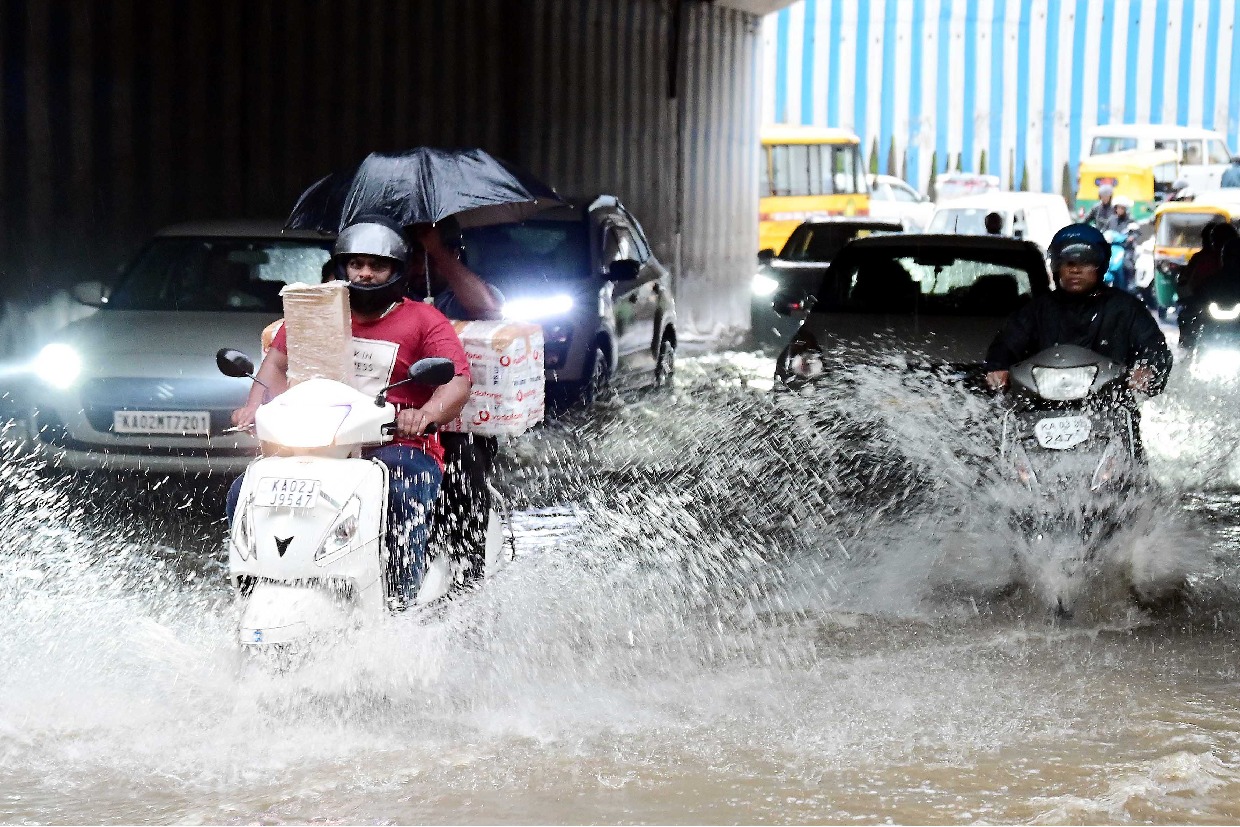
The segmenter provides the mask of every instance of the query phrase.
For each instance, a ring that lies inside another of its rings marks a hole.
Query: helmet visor
[[[1074,243],[1065,246],[1057,255],[1058,261],[1066,263],[1080,263],[1099,266],[1101,262],[1098,251],[1092,245],[1081,243]]]

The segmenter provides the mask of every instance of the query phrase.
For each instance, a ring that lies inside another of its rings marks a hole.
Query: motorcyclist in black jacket
[[[1161,329],[1139,299],[1102,283],[1109,259],[1110,246],[1101,232],[1086,224],[1072,224],[1058,231],[1047,248],[1057,289],[1032,299],[1009,318],[988,349],[984,366],[988,386],[998,391],[1009,384],[1009,367],[1045,349],[1064,343],[1088,348],[1128,367],[1128,388],[1150,395],[1162,392],[1174,361]]]

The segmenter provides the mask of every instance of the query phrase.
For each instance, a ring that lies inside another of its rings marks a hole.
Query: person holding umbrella
[[[429,508],[437,495],[443,475],[444,450],[438,433],[426,433],[455,419],[468,401],[471,384],[469,365],[459,338],[446,317],[430,305],[410,300],[406,295],[409,248],[397,224],[380,216],[361,216],[339,233],[333,252],[337,278],[348,282],[355,357],[354,385],[363,391],[378,390],[404,376],[414,362],[427,357],[448,357],[456,367],[456,376],[447,384],[434,389],[414,384],[401,385],[388,391],[388,398],[398,409],[394,442],[369,450],[367,454],[387,466],[390,472],[388,545],[391,552],[389,578],[393,608],[402,609],[415,598],[424,568]],[[288,359],[285,328],[279,328],[256,376],[276,394],[287,388]],[[263,401],[264,385],[254,384],[246,404],[231,414],[234,427],[251,428],[257,409]],[[228,495],[229,520],[236,509],[241,479],[237,479]]]
[[[461,570],[464,584],[475,582],[485,574],[485,539],[492,498],[487,484],[500,448],[496,437],[446,431],[439,434],[444,451],[444,473],[439,495],[435,501],[431,523],[431,548],[444,550],[466,564]],[[420,224],[409,229],[423,250],[415,249],[411,261],[410,293],[423,301],[429,301],[449,319],[463,321],[502,319],[503,295],[473,272],[444,241],[438,225]]]

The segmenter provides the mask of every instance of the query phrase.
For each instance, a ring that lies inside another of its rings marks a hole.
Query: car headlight
[[[1081,399],[1087,396],[1097,374],[1097,367],[1093,365],[1070,368],[1057,368],[1035,367],[1031,370],[1039,395],[1048,400],[1061,401]]]
[[[1217,303],[1211,302],[1208,307],[1208,311],[1211,318],[1221,321],[1234,321],[1240,317],[1240,302],[1229,308],[1220,307]]]
[[[1190,363],[1190,373],[1197,379],[1203,381],[1234,381],[1240,373],[1240,350],[1226,349],[1204,348],[1196,353]]]
[[[516,299],[506,302],[503,309],[503,315],[505,319],[517,321],[529,321],[563,315],[571,311],[574,305],[572,297],[565,294],[557,294],[549,296],[524,298]]]
[[[754,295],[761,297],[766,297],[772,295],[779,287],[778,281],[762,273],[756,273],[752,279],[751,288]]]
[[[82,368],[81,358],[78,353],[72,346],[62,343],[52,343],[45,346],[37,355],[31,365],[31,370],[43,383],[62,390],[71,387],[79,378]]]

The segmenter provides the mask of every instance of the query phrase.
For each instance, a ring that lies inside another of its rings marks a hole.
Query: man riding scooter
[[[988,349],[985,364],[987,384],[996,391],[1007,387],[1010,380],[1009,368],[1031,356],[1055,345],[1076,345],[1097,352],[1128,369],[1128,389],[1151,395],[1159,393],[1165,385],[1174,361],[1160,328],[1138,298],[1102,283],[1112,248],[1099,230],[1086,224],[1072,224],[1058,231],[1048,248],[1056,290],[1033,299],[1009,318]]]
[[[457,367],[453,380],[435,389],[408,383],[391,389],[386,396],[398,408],[394,441],[366,451],[366,456],[382,461],[390,473],[388,545],[392,562],[389,580],[393,585],[392,603],[402,609],[416,595],[422,571],[427,539],[427,517],[443,475],[443,447],[434,429],[455,419],[468,401],[471,383],[468,363],[461,342],[448,320],[434,307],[405,298],[409,248],[398,227],[381,217],[362,217],[340,232],[333,253],[336,278],[348,282],[354,352],[354,385],[361,391],[376,392],[403,377],[414,362],[427,357],[446,357]],[[257,409],[264,400],[264,385],[275,395],[287,389],[288,354],[284,327],[276,334],[260,368],[246,405],[232,413],[233,426],[247,428],[253,425]],[[228,510],[230,521],[236,508],[241,479],[236,480],[229,493]]]

